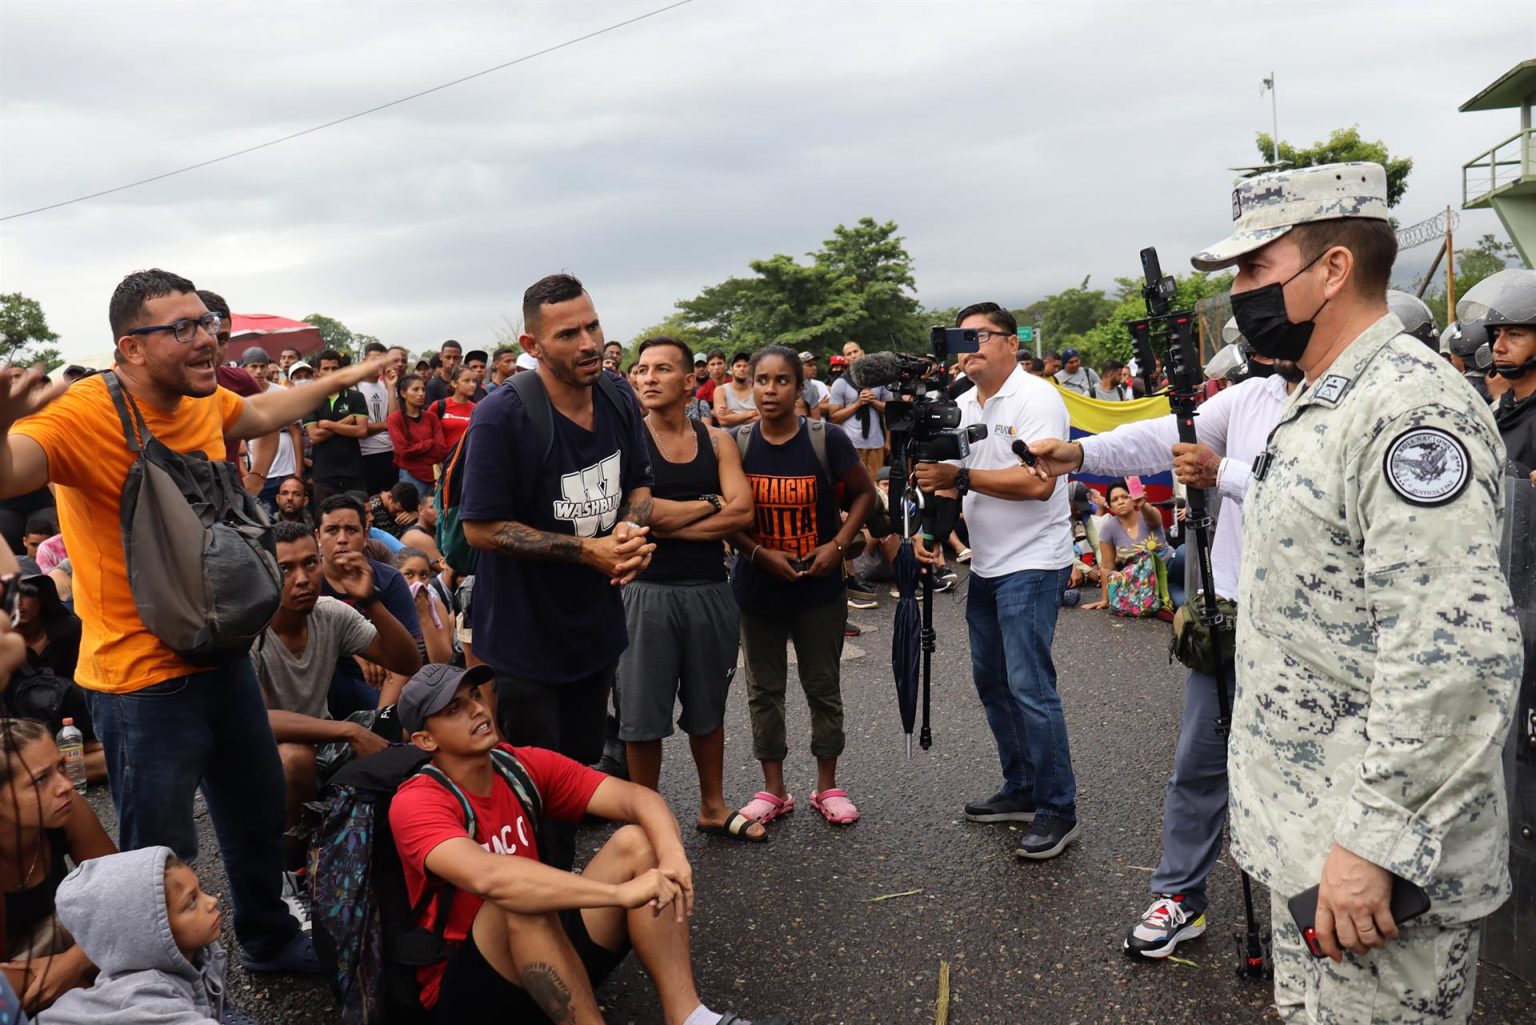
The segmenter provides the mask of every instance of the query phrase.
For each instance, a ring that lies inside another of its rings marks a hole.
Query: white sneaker
[[[960,564],[969,563],[972,557],[972,551],[967,547],[960,550],[955,557],[955,561]]]
[[[301,930],[306,933],[311,932],[311,916],[307,874],[284,871],[283,876],[282,898],[289,911],[298,922]]]

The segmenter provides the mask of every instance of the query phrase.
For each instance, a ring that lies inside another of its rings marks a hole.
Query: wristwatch
[[[957,472],[955,479],[955,487],[961,497],[967,494],[970,488],[969,469],[965,467],[961,467]]]
[[[720,496],[713,494],[703,494],[699,496],[699,500],[706,501],[712,506],[715,513],[721,512],[723,508],[723,503]]]
[[[383,593],[379,586],[375,585],[370,594],[358,602],[359,607],[368,607],[382,602],[383,598]]]

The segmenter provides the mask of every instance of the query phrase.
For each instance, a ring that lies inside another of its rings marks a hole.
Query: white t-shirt
[[[294,475],[296,464],[293,448],[293,442],[290,429],[286,426],[278,431],[278,446],[276,454],[266,476],[268,480],[276,479],[280,480]],[[267,391],[285,390],[284,386],[274,383],[267,386]]]
[[[388,386],[381,381],[367,382],[357,382],[354,387],[364,399],[368,409],[368,418],[370,422],[383,422],[387,420],[388,412]],[[360,453],[365,456],[389,452],[393,453],[393,445],[388,431],[382,431],[359,439]]]
[[[827,385],[820,380],[812,378],[805,381],[802,391],[802,397],[806,402],[809,408],[813,410],[818,406],[828,397],[830,391]]]
[[[1057,478],[1052,494],[1045,501],[1019,501],[996,498],[971,491],[964,497],[963,505],[972,551],[972,572],[991,579],[1026,570],[1059,570],[1072,564],[1073,554],[1067,478]],[[1020,460],[1011,447],[1015,439],[1069,438],[1071,421],[1057,388],[1015,366],[1001,388],[982,407],[975,387],[958,397],[963,426],[985,424],[988,428],[987,438],[974,444],[963,466],[986,470],[1020,467]]]

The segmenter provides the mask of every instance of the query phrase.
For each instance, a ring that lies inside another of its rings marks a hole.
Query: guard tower
[[[1536,133],[1533,129],[1532,111],[1536,101],[1536,59],[1529,59],[1517,65],[1459,107],[1462,112],[1520,108],[1520,131],[1465,164],[1463,168],[1463,209],[1492,208],[1497,214],[1527,267],[1536,266]]]

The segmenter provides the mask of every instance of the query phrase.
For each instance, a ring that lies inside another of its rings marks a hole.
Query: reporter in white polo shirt
[[[957,398],[963,425],[984,424],[989,429],[962,463],[921,463],[914,471],[924,490],[960,492],[973,555],[966,612],[974,681],[998,748],[1004,782],[995,796],[966,804],[966,817],[977,822],[1033,822],[1015,854],[1038,861],[1055,857],[1078,835],[1075,780],[1051,651],[1060,598],[1068,579],[1073,556],[1066,480],[1038,481],[1012,451],[1013,441],[1068,437],[1070,418],[1054,385],[1026,373],[1017,363],[1016,320],[1010,312],[994,303],[979,303],[959,311],[956,326],[978,330],[979,352],[960,356],[963,371],[976,386]],[[919,558],[926,562],[942,561],[940,544],[918,539]]]

